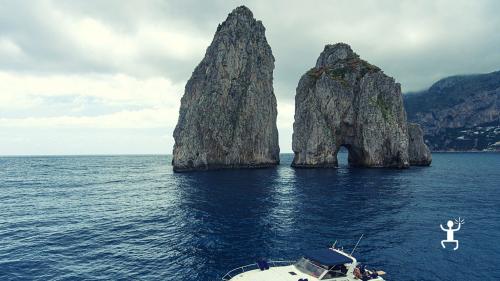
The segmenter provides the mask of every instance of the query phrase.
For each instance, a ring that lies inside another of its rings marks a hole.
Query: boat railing
[[[232,270],[227,273],[222,277],[222,281],[228,281],[232,278],[239,274],[252,270],[259,269],[259,267],[257,263],[253,263],[255,264],[251,264],[239,267]],[[267,261],[270,267],[285,266],[291,265],[295,263],[295,261]]]

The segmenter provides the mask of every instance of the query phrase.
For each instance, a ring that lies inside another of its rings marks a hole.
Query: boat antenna
[[[337,241],[336,239],[332,246],[333,250],[334,249],[337,242]]]
[[[364,235],[363,233],[358,240],[355,246],[351,252],[350,255],[352,256],[353,253],[357,247]]]

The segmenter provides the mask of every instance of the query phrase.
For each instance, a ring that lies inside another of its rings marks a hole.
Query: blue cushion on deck
[[[268,263],[266,263],[268,262],[264,260],[260,260],[256,262],[258,263],[257,264],[259,268],[261,271],[268,270],[270,268]]]

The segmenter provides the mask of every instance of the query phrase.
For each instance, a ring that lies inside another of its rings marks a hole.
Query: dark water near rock
[[[366,234],[355,255],[367,264],[388,271],[388,280],[500,280],[500,154],[469,153],[435,154],[432,167],[405,170],[349,169],[294,170],[289,167],[291,155],[282,155],[282,165],[275,169],[218,171],[183,174],[173,174],[168,156],[15,157],[0,158],[0,280],[190,280],[216,280],[224,273],[234,267],[251,263],[260,257],[279,259],[296,259],[304,249],[323,247],[338,239],[349,250],[361,234]],[[440,241],[446,237],[438,225],[458,216],[465,218],[465,223],[456,235],[461,244],[457,251],[441,248]]]

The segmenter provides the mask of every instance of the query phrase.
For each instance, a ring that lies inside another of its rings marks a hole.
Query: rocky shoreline
[[[408,119],[421,125],[424,131],[424,136],[426,143],[432,151],[500,151],[500,70],[493,73],[469,75],[453,76],[442,79],[435,83],[427,90],[415,93],[409,93],[404,95],[405,108],[407,109]]]

